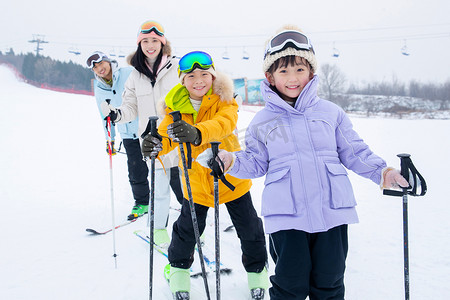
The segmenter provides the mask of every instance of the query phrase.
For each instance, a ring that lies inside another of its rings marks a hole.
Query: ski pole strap
[[[226,179],[224,174],[222,170],[224,169],[224,164],[222,160],[218,157],[218,145],[221,143],[215,142],[211,142],[212,146],[211,150],[213,155],[208,164],[212,170],[211,175],[215,177],[213,178],[220,179],[223,183],[223,184],[227,186],[230,190],[234,191],[235,187]]]
[[[186,143],[187,157],[187,169],[191,169],[192,167],[192,151],[190,143]],[[169,113],[172,117],[174,122],[181,120],[181,115],[180,111],[173,111]]]
[[[402,196],[406,194],[413,196],[424,196],[427,191],[427,187],[426,182],[422,175],[418,171],[414,165],[411,159],[409,154],[397,154],[401,161],[401,169],[400,174],[409,182],[409,187],[403,189],[403,192],[399,191],[389,190],[384,190],[383,193],[384,195],[395,196]],[[418,193],[418,188],[420,188],[420,193]]]
[[[190,143],[186,143],[186,148],[187,154],[186,152],[187,158],[187,167],[188,169],[192,169],[192,152],[191,145]]]

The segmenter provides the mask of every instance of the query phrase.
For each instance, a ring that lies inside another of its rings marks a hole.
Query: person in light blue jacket
[[[221,150],[218,156],[224,163],[224,170],[237,178],[257,178],[265,175],[265,185],[262,196],[261,213],[264,217],[265,230],[269,235],[270,253],[275,263],[275,274],[270,277],[272,286],[269,290],[270,300],[311,299],[344,299],[344,278],[345,264],[348,248],[347,225],[358,222],[356,202],[346,168],[386,188],[407,187],[408,183],[397,170],[388,167],[382,158],[374,154],[353,129],[351,121],[340,107],[317,96],[319,78],[314,74],[318,68],[313,47],[308,37],[295,26],[287,26],[269,40],[265,53],[263,68],[266,78],[259,87],[266,104],[263,110],[257,113],[247,129],[245,140],[246,150],[234,154]]]
[[[101,114],[100,104],[109,98],[111,105],[118,106],[122,105],[122,96],[125,83],[133,69],[132,67],[119,68],[117,61],[111,60],[102,52],[96,51],[90,55],[86,62],[88,67],[93,70],[95,75],[94,86],[94,93],[101,117],[106,139],[106,152],[109,154],[108,134],[105,117]],[[116,155],[116,150],[114,147],[114,142],[116,134],[116,128],[119,133],[126,151],[127,159],[129,181],[131,186],[133,197],[135,201],[135,206],[148,206],[149,200],[149,196],[148,167],[144,160],[143,162],[138,134],[138,118],[127,123],[119,124],[111,124],[112,155]],[[132,219],[140,215],[130,214],[127,219]]]

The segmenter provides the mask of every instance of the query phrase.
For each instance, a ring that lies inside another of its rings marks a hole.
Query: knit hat
[[[164,46],[166,43],[166,41],[164,29],[161,24],[158,23],[150,20],[143,23],[139,28],[139,29],[137,37],[137,44],[138,44],[145,38],[154,38],[158,39]]]
[[[217,78],[217,74],[214,68],[215,67],[211,67],[207,69],[198,68],[199,69],[202,71],[204,71],[208,72],[212,75],[214,79]],[[179,72],[179,75],[180,81],[183,85],[184,83],[184,77],[188,74],[192,72],[196,69],[195,67],[192,71],[187,73],[183,72]]]
[[[93,68],[95,63],[100,63],[98,62],[104,61],[111,62],[111,61],[107,56],[106,54],[100,51],[95,51],[87,58],[86,63],[87,67],[91,69]]]
[[[315,73],[317,70],[317,63],[314,52],[311,45],[311,50],[301,50],[297,49],[292,45],[288,43],[285,47],[287,47],[279,52],[275,52],[272,54],[267,54],[264,59],[263,66],[263,73],[267,72],[273,63],[280,58],[293,55],[294,56],[298,56],[303,58],[307,60],[311,66],[312,73]],[[292,31],[296,31],[301,33],[304,35],[300,29],[295,26],[291,25],[287,25],[280,29],[270,40],[266,42],[266,50],[270,41],[279,34],[287,30]]]

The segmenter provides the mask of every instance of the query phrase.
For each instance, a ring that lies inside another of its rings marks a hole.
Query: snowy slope
[[[106,229],[112,225],[109,177],[109,161],[104,149],[104,137],[94,98],[89,96],[72,95],[42,90],[17,81],[9,70],[0,65],[0,126],[2,135],[0,141],[0,199],[1,203],[0,222],[0,299],[60,299],[75,300],[106,299],[111,300],[148,299],[148,245],[131,234],[136,229],[147,230],[145,218],[116,231],[116,248],[118,268],[114,267],[112,234],[92,237],[85,232],[85,228]],[[450,165],[447,155],[450,148],[450,120],[401,120],[374,118],[370,119],[353,117],[355,128],[376,153],[384,157],[390,165],[398,167],[397,153],[409,152],[418,168],[427,179],[430,192],[423,198],[410,198],[410,247],[411,299],[447,299],[450,289],[447,284],[450,278],[450,229],[448,191]],[[346,285],[346,299],[403,299],[402,207],[400,199],[382,196],[377,186],[367,180],[352,174],[351,178],[355,189],[361,223],[349,227],[350,248],[347,262]],[[232,275],[222,277],[222,300],[247,299],[246,275],[240,263],[240,253],[237,236],[232,232],[222,233],[222,260],[234,268]],[[132,198],[127,179],[125,155],[117,154],[113,163],[116,225],[124,221],[132,206]],[[167,261],[163,256],[155,252],[154,299],[172,299],[161,270]],[[264,179],[254,180],[252,193],[258,212]],[[239,128],[245,128],[255,112],[245,106],[240,113]],[[193,299],[205,299],[202,279],[193,279]],[[211,210],[206,236],[208,244],[213,247],[213,215]],[[221,207],[221,224],[227,225],[229,221],[227,212]],[[212,299],[215,295],[213,274],[208,277]],[[177,212],[172,210],[169,224],[175,220]],[[270,272],[273,272],[273,263],[269,258]],[[178,206],[174,198],[172,204]]]

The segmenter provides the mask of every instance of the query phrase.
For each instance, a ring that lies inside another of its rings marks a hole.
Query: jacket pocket
[[[291,215],[296,213],[291,188],[290,168],[284,168],[266,174],[265,187],[262,196],[261,216],[278,215]]]
[[[326,167],[328,171],[328,175],[330,187],[330,202],[331,208],[335,209],[342,208],[348,208],[356,206],[356,202],[351,184],[346,170],[341,164],[333,163],[326,163]]]

